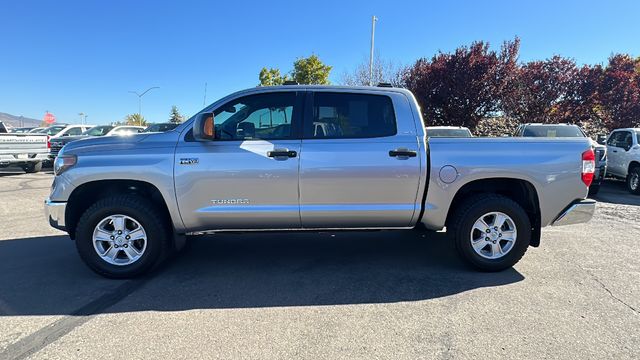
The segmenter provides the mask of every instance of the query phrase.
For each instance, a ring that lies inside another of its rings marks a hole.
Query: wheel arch
[[[536,189],[532,183],[524,179],[512,178],[484,178],[470,181],[462,186],[456,193],[448,210],[447,217],[447,224],[458,207],[468,198],[475,195],[486,193],[490,193],[499,194],[507,197],[519,204],[524,209],[528,216],[532,227],[532,233],[530,245],[536,247],[540,245],[541,219],[541,214],[539,197]]]
[[[172,221],[166,200],[158,188],[154,185],[145,181],[135,180],[97,180],[85,183],[75,188],[69,197],[65,214],[65,223],[66,230],[71,238],[75,239],[77,225],[80,218],[85,211],[93,204],[100,199],[116,194],[130,194],[140,196],[154,204],[166,218],[167,223],[171,225],[172,232],[176,232]]]

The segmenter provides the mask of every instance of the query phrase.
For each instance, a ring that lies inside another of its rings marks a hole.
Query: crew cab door
[[[306,99],[300,170],[300,210],[303,228],[348,228],[405,227],[410,226],[417,207],[417,197],[421,171],[420,158],[425,149],[420,149],[415,126],[406,96],[400,93],[382,93],[373,90],[369,93],[331,92],[319,91],[309,92]]]
[[[300,227],[298,192],[298,172],[300,148],[299,129],[302,96],[293,91],[254,94],[232,100],[214,110],[216,140],[199,142],[193,139],[192,130],[187,131],[184,140],[177,145],[175,160],[175,186],[177,200],[183,222],[189,231],[224,229],[280,229]]]

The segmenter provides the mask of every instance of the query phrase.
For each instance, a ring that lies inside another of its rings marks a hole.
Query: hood
[[[112,136],[90,137],[86,136],[78,137],[77,141],[73,141],[65,146],[65,152],[76,151],[82,151],[85,149],[93,149],[104,148],[105,152],[111,149],[121,147],[130,147],[148,137],[151,134],[143,134],[141,133],[128,136]]]

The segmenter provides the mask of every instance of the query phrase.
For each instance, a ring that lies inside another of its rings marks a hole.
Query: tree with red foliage
[[[567,122],[579,124],[590,136],[608,132],[602,120],[602,107],[600,103],[599,92],[603,72],[603,68],[599,65],[591,66],[587,65],[583,65],[574,75],[568,92],[565,98],[559,105],[557,109],[557,116],[561,122]]]
[[[640,126],[640,59],[634,59],[626,54],[617,54],[610,57],[607,67],[604,69],[599,86],[599,98],[601,106],[601,111],[604,122],[610,129],[632,127]]]
[[[577,93],[577,83],[579,71],[574,61],[558,56],[542,61],[534,61],[526,63],[517,69],[514,81],[508,84],[502,98],[503,102],[502,109],[507,116],[522,122],[556,123],[561,122],[576,122],[571,113],[563,111]]]
[[[447,125],[466,126],[473,130],[480,120],[497,111],[501,102],[501,95],[506,85],[513,80],[513,72],[517,67],[517,60],[520,40],[516,38],[503,44],[500,52],[490,51],[488,43],[480,42],[473,42],[470,47],[460,47],[453,53],[439,53],[430,59],[423,58],[407,69],[404,79],[405,86],[413,92],[422,109],[424,120],[428,125]]]

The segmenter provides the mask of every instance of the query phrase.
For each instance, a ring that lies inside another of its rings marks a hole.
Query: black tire
[[[22,166],[23,170],[27,173],[36,173],[41,171],[42,169],[42,162],[36,162],[34,163],[29,163]]]
[[[461,257],[479,270],[492,272],[499,271],[509,268],[516,264],[526,252],[530,242],[532,229],[528,215],[520,205],[509,198],[494,194],[481,194],[470,198],[456,208],[449,224],[448,229],[452,234],[455,247]],[[471,233],[475,222],[482,216],[491,212],[501,212],[511,217],[517,230],[517,236],[513,247],[503,257],[496,259],[490,259],[480,256],[473,248],[471,242]]]
[[[601,184],[593,184],[589,187],[589,191],[588,194],[592,196],[597,194],[599,192]]]
[[[166,217],[160,212],[148,201],[135,195],[121,195],[101,199],[87,209],[80,218],[76,230],[76,247],[83,261],[94,271],[100,275],[110,278],[130,278],[143,275],[161,263],[170,253],[171,229],[166,225],[170,221],[164,221]],[[135,262],[128,265],[113,265],[103,260],[97,253],[93,245],[93,233],[94,229],[102,219],[115,214],[120,214],[128,216],[136,220],[143,226],[147,236],[147,243],[145,253]]]
[[[627,188],[630,193],[636,195],[640,195],[640,184],[636,183],[634,188],[633,180],[636,176],[639,180],[640,178],[640,167],[636,166],[630,170],[628,175],[626,181]]]

